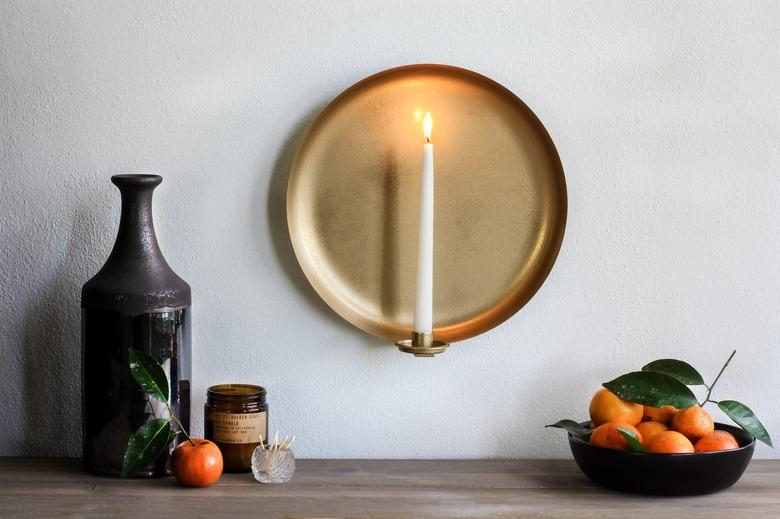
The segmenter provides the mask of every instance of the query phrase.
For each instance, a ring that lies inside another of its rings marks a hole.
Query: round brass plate
[[[420,184],[424,138],[421,119],[425,112],[432,112],[435,172],[434,321],[436,338],[449,342],[464,340],[495,327],[518,311],[537,291],[553,266],[564,234],[567,206],[566,187],[562,167],[553,142],[539,120],[521,100],[496,82],[468,70],[442,65],[413,65],[380,72],[350,87],[326,107],[309,129],[297,153],[290,176],[287,197],[288,226],[294,250],[308,280],[327,304],[355,326],[390,341],[409,339],[414,310]]]

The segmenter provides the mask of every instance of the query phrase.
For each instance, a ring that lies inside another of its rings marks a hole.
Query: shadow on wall
[[[301,120],[286,139],[275,161],[267,197],[267,220],[274,251],[287,277],[292,283],[299,293],[303,295],[310,307],[314,308],[320,314],[333,320],[342,321],[319,296],[310,285],[297,260],[289,236],[286,209],[286,197],[288,180],[296,151],[312,121],[324,106],[320,106],[308,113],[306,117]]]
[[[24,455],[76,456],[81,454],[81,383],[80,310],[80,288],[87,279],[82,279],[87,256],[91,254],[91,241],[96,235],[95,222],[108,220],[97,218],[94,213],[101,208],[83,204],[73,217],[68,240],[61,264],[52,277],[31,300],[32,304],[26,309],[24,337],[24,401],[25,405],[24,444]]]
[[[379,339],[363,333],[349,324],[331,309],[319,296],[308,281],[298,262],[293,249],[288,230],[286,200],[288,180],[296,152],[309,126],[325,105],[320,105],[308,113],[296,126],[286,139],[275,161],[271,179],[267,194],[267,221],[275,254],[287,277],[299,293],[304,296],[309,306],[321,315],[362,336],[372,345],[383,344]]]

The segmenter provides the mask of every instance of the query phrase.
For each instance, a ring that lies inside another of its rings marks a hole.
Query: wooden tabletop
[[[593,486],[579,471],[574,463],[568,460],[544,461],[463,460],[459,461],[371,460],[298,460],[296,475],[290,483],[279,485],[263,485],[255,482],[250,474],[227,474],[214,486],[203,489],[189,489],[178,486],[172,478],[153,480],[123,480],[95,477],[82,472],[77,459],[0,458],[0,517],[60,517],[175,518],[247,516],[251,517],[329,518],[388,517],[457,517],[632,518],[703,518],[780,517],[780,460],[753,461],[742,479],[731,489],[714,495],[682,498],[665,498],[624,495]]]

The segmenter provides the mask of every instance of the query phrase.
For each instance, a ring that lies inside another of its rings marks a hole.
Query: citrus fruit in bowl
[[[627,373],[607,382],[592,396],[588,409],[590,420],[583,423],[565,419],[546,426],[567,430],[570,449],[576,463],[585,475],[596,483],[616,490],[634,493],[664,495],[690,495],[711,493],[731,487],[742,475],[750,462],[758,440],[772,448],[772,440],[767,430],[749,407],[735,400],[713,400],[713,389],[733,357],[733,352],[713,381],[707,384],[693,366],[677,359],[659,359],[644,366],[641,371]],[[717,407],[738,426],[715,422],[707,409],[706,404]],[[692,391],[698,390],[700,398]]]
[[[756,442],[754,438],[740,428],[725,424],[715,423],[715,432],[729,433],[736,441],[738,447],[732,449],[682,453],[643,453],[601,447],[569,434],[568,439],[574,460],[585,475],[597,484],[623,492],[660,495],[692,495],[713,493],[730,487],[741,477],[752,458]],[[581,426],[588,427],[591,422],[582,422]],[[674,431],[667,431],[673,434],[681,434]]]

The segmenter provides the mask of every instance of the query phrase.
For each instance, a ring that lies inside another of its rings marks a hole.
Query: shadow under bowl
[[[752,457],[755,447],[755,439],[740,428],[716,422],[715,429],[730,432],[741,446],[732,450],[685,454],[657,454],[626,452],[599,447],[569,435],[569,444],[576,463],[585,475],[597,484],[623,492],[669,496],[680,495],[697,495],[713,493],[731,487],[742,476]],[[587,426],[589,422],[581,424]]]

